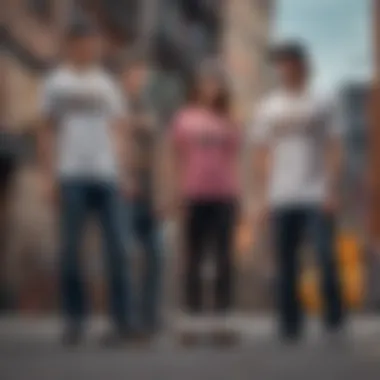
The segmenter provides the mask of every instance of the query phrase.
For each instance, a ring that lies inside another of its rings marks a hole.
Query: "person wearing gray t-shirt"
[[[123,161],[119,157],[124,155],[121,136],[124,116],[124,107],[121,93],[111,78],[98,64],[101,51],[100,37],[91,25],[80,24],[70,27],[65,42],[66,59],[46,79],[42,89],[41,100],[42,125],[39,136],[39,153],[41,169],[46,180],[46,193],[51,200],[59,196],[61,224],[61,266],[62,300],[67,324],[64,336],[64,343],[77,344],[82,337],[84,319],[88,310],[80,262],[79,251],[84,231],[85,222],[90,213],[98,217],[106,244],[106,272],[109,280],[110,300],[110,309],[115,329],[106,338],[106,342],[120,342],[128,337],[130,328],[129,291],[125,252],[121,226],[120,201],[119,193],[124,181]]]
[[[322,271],[321,281],[322,291],[325,301],[325,321],[328,331],[336,333],[343,325],[343,307],[336,260],[333,226],[337,211],[339,169],[340,171],[340,142],[342,126],[337,108],[327,97],[322,97],[314,93],[309,86],[309,68],[307,55],[303,46],[291,43],[280,47],[274,52],[274,63],[280,79],[280,85],[275,91],[263,100],[255,114],[255,121],[252,126],[251,137],[256,149],[254,164],[260,174],[258,179],[261,184],[261,196],[255,199],[258,204],[258,214],[270,213],[273,230],[274,245],[278,268],[278,291],[281,333],[284,338],[293,340],[300,337],[302,324],[301,304],[298,295],[298,278],[301,270],[300,266],[299,251],[309,229],[313,233],[311,242],[317,253]]]

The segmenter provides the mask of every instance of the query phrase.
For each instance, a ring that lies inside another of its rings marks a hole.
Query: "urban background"
[[[122,58],[131,51],[143,49],[149,56],[152,74],[149,91],[154,106],[159,116],[160,128],[165,129],[171,116],[181,103],[184,96],[184,81],[191,69],[206,57],[216,54],[227,70],[233,89],[235,117],[244,125],[248,125],[254,104],[273,84],[266,60],[276,17],[276,0],[270,0],[75,0],[4,0],[2,7],[5,22],[0,29],[5,48],[1,52],[0,122],[17,135],[17,148],[13,152],[16,161],[16,171],[9,196],[1,198],[2,231],[0,256],[3,280],[11,291],[9,306],[26,313],[42,313],[57,309],[56,262],[56,219],[54,213],[44,202],[39,185],[39,176],[35,159],[35,130],[38,126],[38,96],[43,76],[60,56],[59,45],[67,24],[86,15],[97,23],[105,37],[106,49],[105,63],[111,71],[117,69]],[[380,135],[379,54],[379,50],[373,56],[376,69],[373,81],[347,81],[340,90],[347,125],[345,137],[346,157],[345,173],[342,183],[343,211],[341,217],[341,227],[337,243],[346,291],[347,301],[355,308],[380,308],[380,283],[376,285],[375,260],[380,234],[380,181],[378,173]],[[240,309],[261,309],[271,307],[271,289],[273,277],[270,251],[267,246],[268,236],[255,237],[254,232],[242,220],[237,229],[236,249],[240,271],[239,282],[239,305]],[[100,310],[105,306],[100,258],[95,226],[89,230],[85,253],[95,308]],[[317,278],[312,261],[306,260],[302,291],[309,310],[318,310]],[[167,265],[171,268],[167,288],[175,281],[178,257],[174,249],[168,249]],[[167,290],[167,303],[175,306],[175,294]],[[380,21],[376,20],[368,25],[372,35]],[[373,1],[378,11],[373,13],[379,17],[380,9],[379,2]],[[380,43],[373,39],[374,53]]]

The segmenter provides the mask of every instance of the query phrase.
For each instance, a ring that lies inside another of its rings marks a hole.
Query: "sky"
[[[310,49],[313,57],[316,74],[316,86],[321,89],[334,90],[346,82],[369,79],[372,71],[371,42],[371,13],[370,0],[277,0],[277,9],[274,39],[278,41],[296,38],[300,38]]]

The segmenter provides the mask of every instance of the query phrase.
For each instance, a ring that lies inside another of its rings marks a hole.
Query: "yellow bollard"
[[[346,233],[342,233],[337,240],[338,265],[340,272],[343,295],[346,306],[351,309],[356,309],[360,307],[363,301],[364,287],[364,274],[360,243],[358,239],[354,234]],[[319,271],[315,268],[311,268],[304,271],[301,280],[300,291],[300,295],[306,309],[311,313],[315,313],[320,312],[322,305],[322,301],[319,284]]]

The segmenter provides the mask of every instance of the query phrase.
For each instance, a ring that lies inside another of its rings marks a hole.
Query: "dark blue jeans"
[[[87,313],[87,298],[85,294],[84,283],[81,267],[79,251],[87,217],[93,213],[99,220],[103,232],[105,244],[105,263],[109,292],[110,313],[117,328],[127,330],[129,322],[129,304],[130,300],[125,249],[122,233],[120,199],[116,185],[111,183],[80,180],[68,180],[61,183],[61,234],[62,254],[61,258],[63,307],[70,323],[80,324]]]
[[[161,287],[162,257],[161,240],[159,234],[158,223],[151,204],[148,200],[142,199],[134,201],[128,208],[132,208],[131,217],[131,229],[137,243],[141,246],[144,256],[143,272],[138,285],[138,290],[134,299],[137,305],[135,310],[137,313],[136,327],[143,330],[152,331],[158,329],[160,322],[160,303]]]
[[[324,318],[327,328],[332,329],[339,328],[343,321],[343,309],[340,285],[334,247],[334,221],[332,215],[327,215],[317,207],[298,207],[273,210],[273,220],[275,247],[278,266],[278,291],[281,332],[286,336],[294,336],[299,334],[302,326],[302,317],[301,304],[298,294],[298,279],[301,272],[299,251],[308,233],[311,233],[311,241],[318,256],[321,272],[321,289],[324,300]]]

